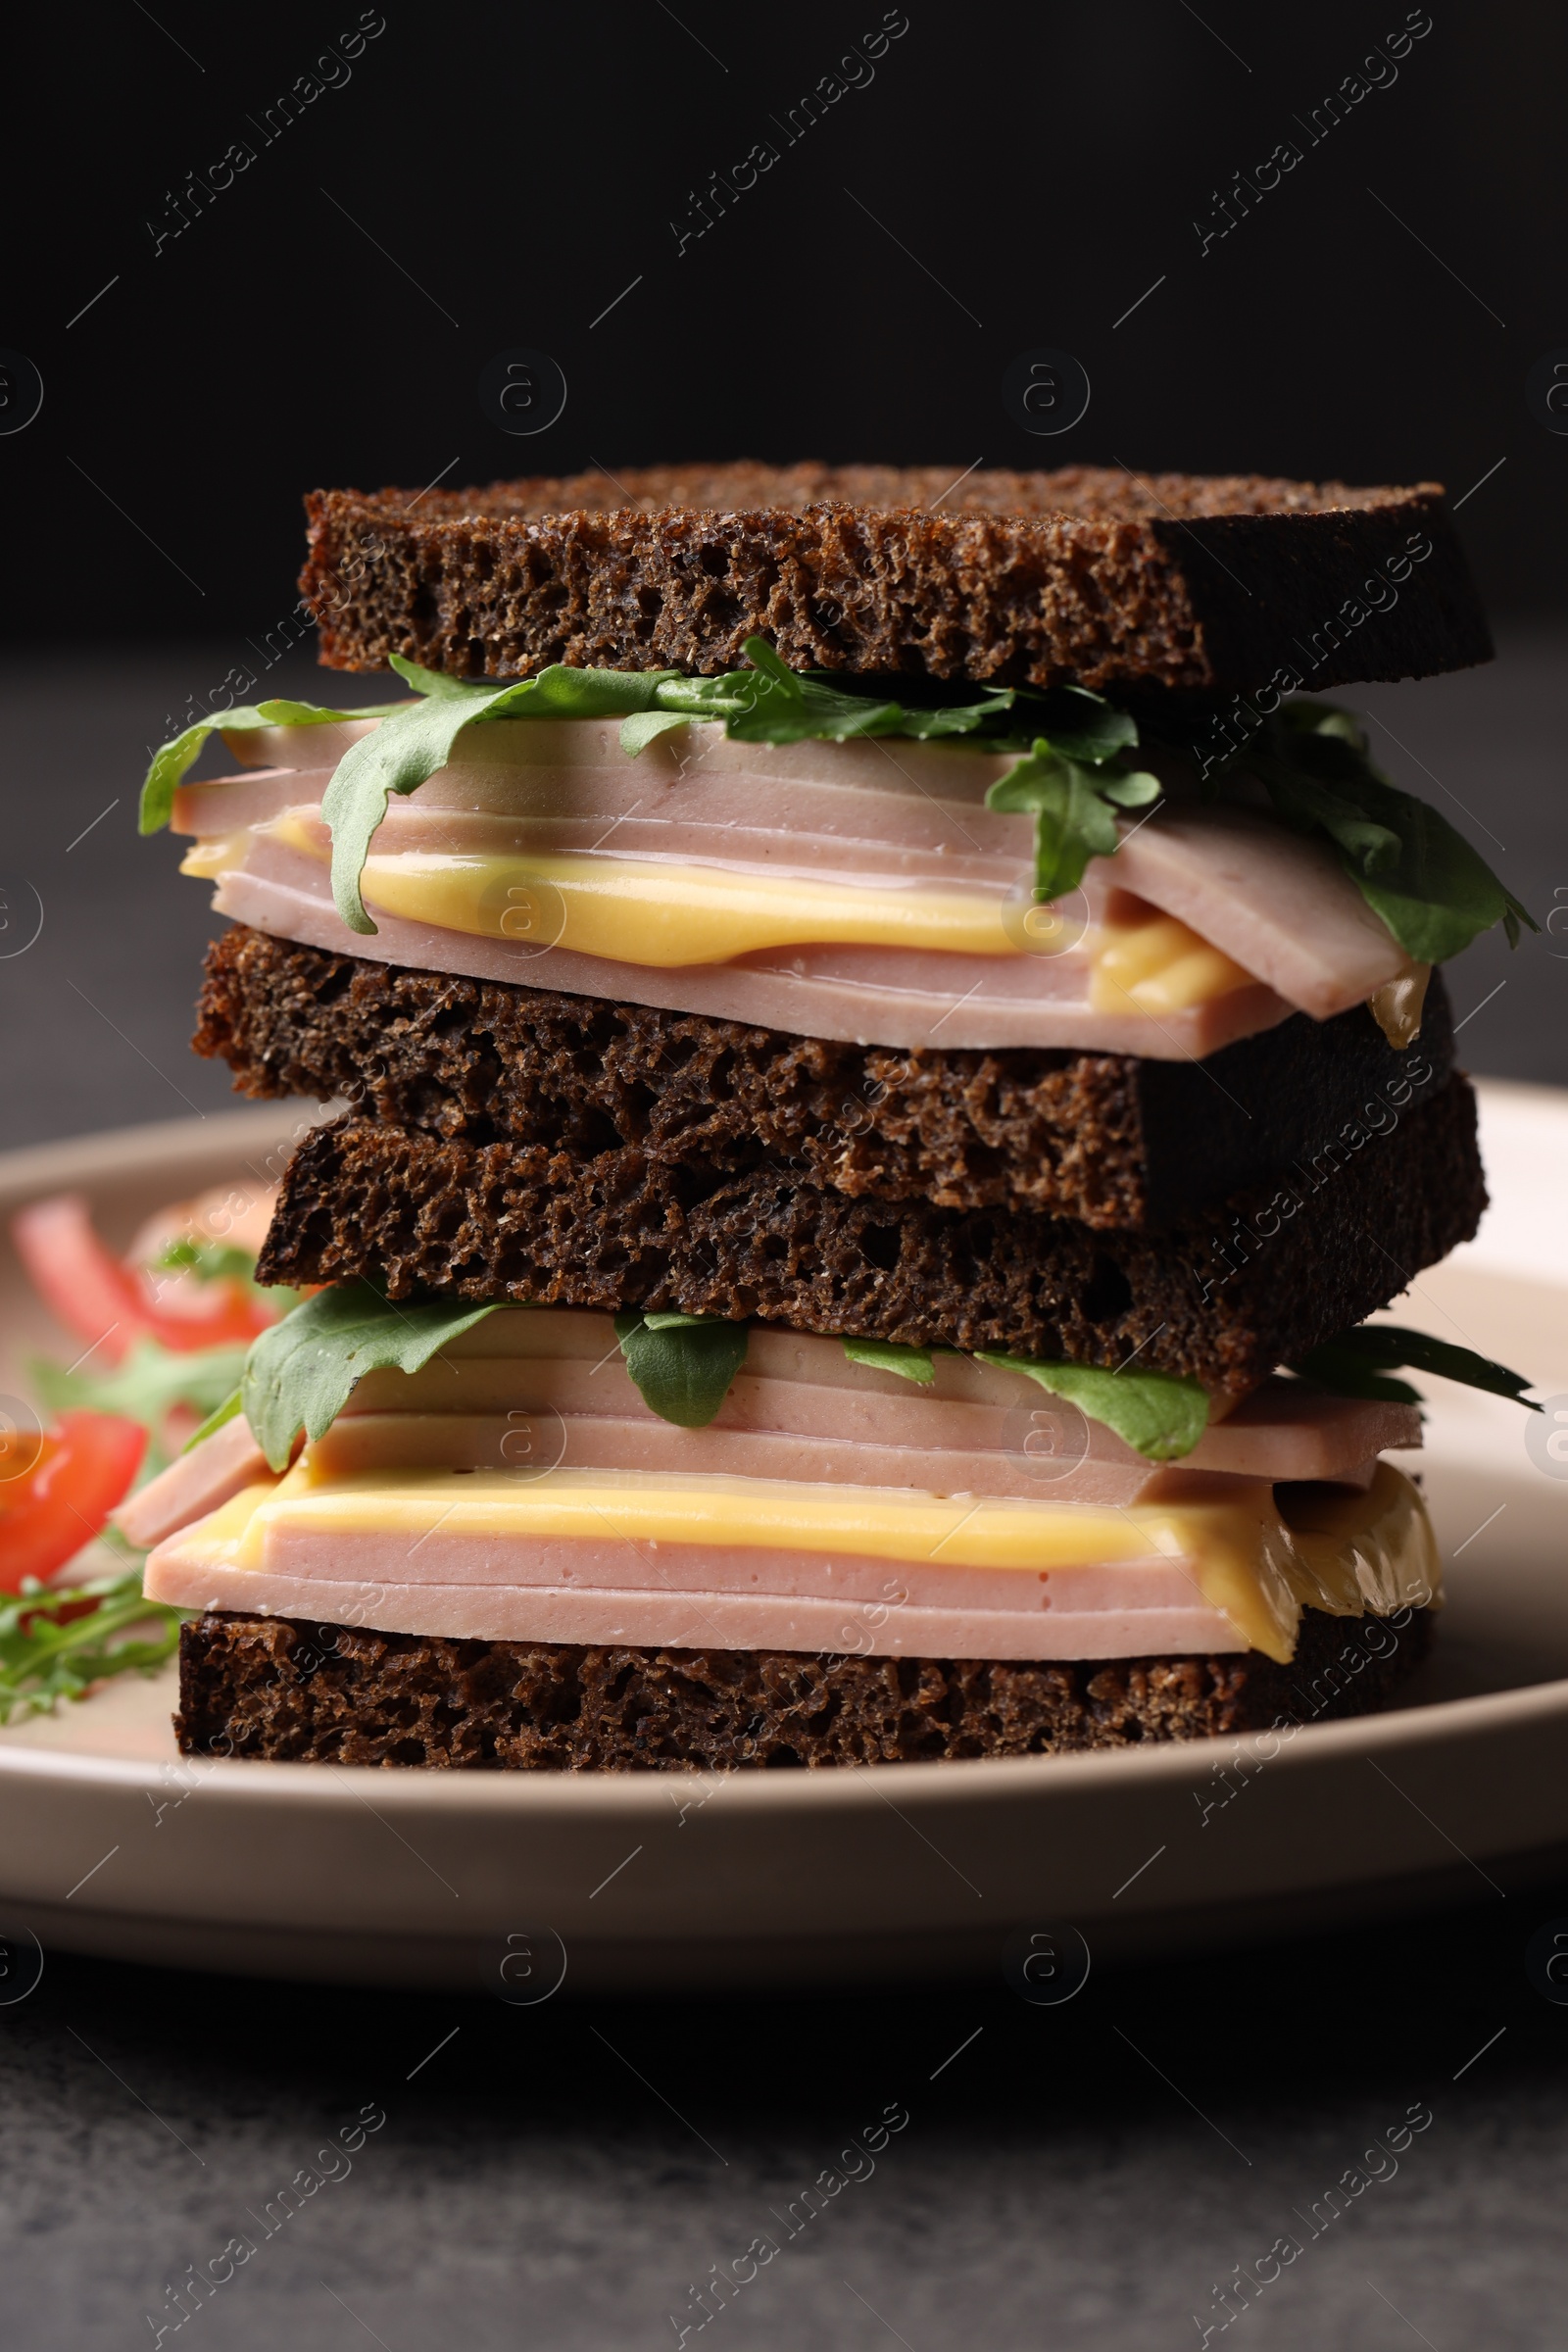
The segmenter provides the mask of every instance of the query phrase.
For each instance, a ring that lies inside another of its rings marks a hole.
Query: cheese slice
[[[472,857],[409,852],[366,858],[362,895],[372,909],[475,936],[512,938],[661,968],[725,962],[759,951],[823,941],[998,956],[1016,954],[1002,920],[1004,900],[969,892],[896,885],[882,888],[741,873],[655,859],[635,860],[582,855]]]
[[[1152,1015],[1183,1011],[1254,984],[1254,976],[1173,915],[1164,914],[1126,894],[1117,893],[1121,907],[1127,910],[1119,920],[1108,917],[1099,928],[1091,954],[1090,1005],[1097,1011],[1116,1012],[1128,1004]]]

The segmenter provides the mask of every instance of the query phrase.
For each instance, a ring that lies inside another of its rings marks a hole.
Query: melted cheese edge
[[[1215,1000],[1254,982],[1254,976],[1176,917],[1151,909],[1151,915],[1121,922],[1107,921],[1100,928],[1091,959],[1090,1005],[1096,1011],[1118,1012],[1129,1002],[1148,1013],[1173,1012]]]
[[[261,1572],[272,1532],[329,1541],[349,1535],[385,1537],[392,1560],[432,1533],[523,1543],[548,1538],[604,1542],[607,1535],[647,1546],[672,1543],[849,1553],[861,1557],[1036,1574],[1161,1557],[1182,1563],[1205,1601],[1224,1615],[1247,1644],[1283,1663],[1293,1657],[1300,1609],[1307,1604],[1339,1616],[1431,1604],[1439,1597],[1442,1569],[1420,1495],[1405,1477],[1382,1462],[1367,1494],[1313,1489],[1283,1516],[1267,1483],[1248,1481],[1237,1496],[1112,1509],[1084,1504],[956,1499],[909,1491],[820,1486],[701,1474],[554,1470],[538,1478],[422,1469],[328,1477],[309,1447],[279,1482],[249,1487],[179,1539],[183,1558]]]

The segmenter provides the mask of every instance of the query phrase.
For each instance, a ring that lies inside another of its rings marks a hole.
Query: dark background
[[[1259,12],[1231,0],[1013,9],[910,0],[908,32],[683,257],[668,224],[882,18],[881,7],[529,9],[386,9],[386,30],[270,145],[251,125],[359,13],[125,5],[29,14],[8,46],[9,251],[0,338],[42,369],[43,412],[0,446],[8,548],[0,842],[0,1144],[220,1108],[226,1078],[185,1053],[207,897],[129,825],[145,751],[288,632],[302,544],[300,492],[725,457],[1166,467],[1447,484],[1500,637],[1493,668],[1362,696],[1388,772],[1459,822],[1544,921],[1568,903],[1559,724],[1565,439],[1530,416],[1525,372],[1568,338],[1561,138],[1568,21],[1535,7],[1434,4],[1432,30],[1318,146],[1295,125],[1406,17],[1400,4]],[[336,2186],[172,2342],[430,2348],[673,2343],[667,2317],[890,2098],[912,2111],[897,2151],[716,2328],[739,2347],[1189,2344],[1232,2264],[1251,2264],[1413,2099],[1435,2111],[1411,2154],[1238,2323],[1260,2347],[1547,2346],[1560,2338],[1563,2016],[1529,1988],[1521,1956],[1562,1888],[1372,1932],[1099,1975],[1069,2010],[1027,2011],[999,1985],[813,2001],[495,2005],[183,1978],[52,1956],[38,1993],[0,2015],[7,2339],[29,2351],[150,2341],[165,2283],[212,2254],[367,2099],[390,2120]],[[1549,929],[1517,955],[1484,941],[1451,976],[1473,1067],[1562,1081],[1568,939]],[[1026,436],[1001,406],[1006,363],[1040,344],[1076,353],[1094,383],[1088,416],[1059,439]],[[517,344],[553,354],[570,385],[564,416],[536,439],[504,436],[478,409],[480,368]],[[1288,136],[1304,161],[1202,258],[1193,218]],[[257,160],[155,256],[147,222],[240,137]],[[267,668],[265,691],[316,692],[305,646]]]
[[[127,1],[74,39],[62,11],[28,11],[6,103],[13,176],[9,284],[0,340],[33,359],[47,387],[37,422],[0,447],[12,556],[2,585],[11,631],[61,639],[214,636],[236,660],[288,611],[301,551],[300,494],[312,485],[406,486],[728,456],[1030,466],[1091,462],[1389,483],[1440,478],[1455,500],[1506,460],[1460,512],[1485,592],[1499,613],[1561,606],[1564,440],[1531,420],[1522,386],[1532,362],[1567,340],[1560,258],[1568,239],[1568,182],[1558,169],[1568,19],[1555,9],[1435,2],[1432,31],[1314,147],[1297,123],[1409,14],[1400,0],[1276,10],[1147,0],[1019,9],[908,0],[909,30],[793,148],[771,124],[883,19],[881,0],[739,11],[699,0],[605,8],[385,8],[386,30],[269,146],[252,124],[360,15],[356,6],[223,11]],[[1056,439],[1028,436],[1003,413],[1000,378],[1015,354],[1041,344],[1076,353],[1094,384],[1085,420]],[[493,354],[518,344],[553,354],[570,385],[562,420],[537,438],[510,438],[480,416],[476,378]],[[1287,137],[1304,160],[1201,259],[1194,218]],[[762,137],[781,160],[678,259],[669,220]],[[241,138],[257,159],[154,256],[172,197]]]

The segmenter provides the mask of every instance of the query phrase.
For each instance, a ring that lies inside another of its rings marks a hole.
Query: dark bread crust
[[[1191,1375],[1236,1396],[1381,1305],[1476,1229],[1485,1201],[1472,1089],[1457,1075],[1390,1132],[1320,1155],[1279,1192],[1250,1191],[1152,1237],[1013,1210],[949,1210],[925,1202],[850,1200],[772,1162],[734,1174],[662,1162],[629,1146],[583,1162],[543,1146],[472,1145],[353,1116],[311,1131],[291,1158],[257,1271],[262,1282],[299,1284],[376,1276],[396,1298],[419,1292],[596,1308],[654,1307],[780,1323],[797,1329],[1119,1366],[1136,1352],[1142,1366]]]
[[[1123,469],[1072,467],[1052,473],[738,465],[544,478],[424,493],[318,491],[308,496],[309,554],[300,586],[320,626],[320,660],[335,669],[382,669],[395,652],[455,677],[525,675],[550,662],[714,674],[742,664],[745,637],[761,632],[794,666],[1020,684],[1236,692],[1263,686],[1286,664],[1310,688],[1439,672],[1491,659],[1492,641],[1440,484],[1365,489],[1247,476],[1131,475]],[[1387,565],[1404,559],[1402,585],[1378,585]],[[1367,584],[1383,610],[1350,607]]]
[[[1306,1609],[1294,1661],[1282,1666],[1255,1652],[1044,1664],[823,1656],[781,1652],[608,1648],[426,1638],[213,1612],[181,1628],[178,1738],[181,1753],[308,1762],[492,1770],[710,1769],[813,1767],[1041,1754],[1229,1735],[1376,1712],[1428,1651],[1432,1614],[1422,1609],[1400,1620],[1340,1619]]]
[[[722,1020],[400,967],[306,947],[236,925],[209,948],[194,1051],[227,1060],[242,1094],[343,1096],[365,1116],[479,1146],[503,1141],[563,1151],[580,1162],[628,1145],[662,1164],[738,1173],[767,1156],[797,1166],[812,1183],[852,1198],[921,1199],[947,1208],[1019,1207],[1107,1228],[1149,1229],[1276,1173],[1375,1103],[1407,1102],[1437,1088],[1452,1066],[1451,1015],[1439,974],[1432,976],[1419,1047],[1396,1054],[1362,1006],[1322,1024],[1299,1015],[1199,1063],[1055,1051],[898,1051],[829,1043]]]

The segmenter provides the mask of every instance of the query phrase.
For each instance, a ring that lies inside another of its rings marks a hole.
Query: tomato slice
[[[128,1271],[105,1249],[92,1228],[86,1202],[77,1195],[62,1195],[29,1204],[13,1221],[12,1233],[20,1255],[35,1289],[59,1320],[84,1341],[91,1342],[104,1362],[118,1365],[144,1325],[137,1289]]]
[[[18,1592],[26,1577],[47,1580],[104,1529],[110,1512],[129,1490],[145,1450],[148,1433],[140,1423],[121,1416],[69,1410],[43,1439],[41,1451],[26,1474],[0,1485],[0,1590]]]
[[[199,1312],[163,1306],[152,1293],[157,1277],[149,1272],[137,1286],[141,1328],[172,1351],[181,1352],[247,1343],[277,1319],[277,1307],[264,1298],[258,1298],[244,1283],[226,1278],[207,1284]]]
[[[62,1195],[27,1205],[12,1222],[16,1246],[33,1285],[60,1321],[90,1345],[102,1365],[120,1364],[137,1337],[147,1334],[172,1351],[185,1352],[247,1342],[276,1319],[276,1308],[240,1282],[226,1279],[207,1286],[213,1295],[193,1313],[187,1296],[178,1309],[161,1304],[152,1272],[128,1267],[111,1253],[94,1231],[86,1201],[77,1195]]]

